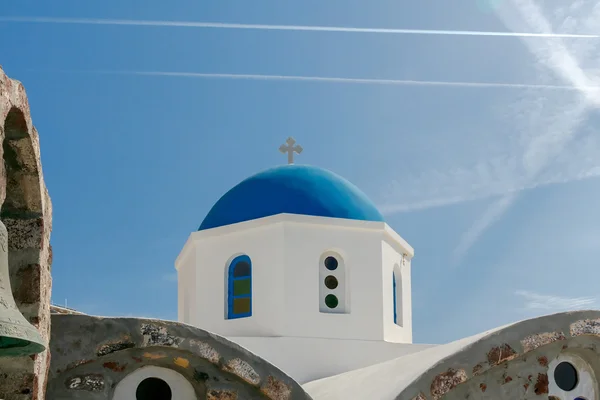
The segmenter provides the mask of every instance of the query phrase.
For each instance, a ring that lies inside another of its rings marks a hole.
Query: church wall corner
[[[279,333],[283,303],[275,299],[283,298],[283,279],[284,273],[281,267],[284,261],[283,244],[283,232],[281,224],[270,224],[247,229],[242,229],[212,236],[206,234],[196,240],[195,283],[195,304],[194,325],[224,336],[271,336]],[[251,277],[251,297],[252,311],[250,316],[232,319],[227,319],[229,268],[230,261],[240,255],[247,255],[252,262]]]
[[[399,252],[384,240],[381,243],[383,277],[382,282],[383,320],[384,338],[386,341],[398,343],[412,343],[412,305],[411,276],[410,272],[411,264],[411,259]],[[399,317],[403,319],[394,324],[394,289],[396,289],[396,294],[402,296],[395,299]],[[401,274],[396,283],[403,286],[394,288],[393,282],[394,272]]]

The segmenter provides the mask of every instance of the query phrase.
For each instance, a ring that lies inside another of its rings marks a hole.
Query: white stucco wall
[[[263,338],[259,337],[227,337],[231,340],[275,365],[301,384],[376,364],[429,348],[434,345],[414,344],[400,344],[381,341],[342,340],[315,338],[273,337]]]
[[[187,251],[182,253],[182,258],[183,264],[187,267],[178,269],[177,273],[178,287],[178,321],[191,324],[190,319],[194,311],[191,309],[196,302],[196,294],[197,292],[195,284],[197,270],[196,265],[196,251]]]
[[[283,253],[283,226],[278,223],[258,226],[253,229],[238,229],[227,232],[194,232],[186,245],[183,254],[189,251],[194,257],[184,257],[178,261],[180,276],[190,279],[180,283],[180,291],[187,287],[196,294],[190,306],[190,320],[185,322],[220,335],[269,336],[280,334],[284,309],[283,298],[284,260]],[[235,257],[244,254],[249,255],[252,265],[252,317],[227,320],[227,279],[229,264]],[[194,277],[180,271],[196,271]]]
[[[180,306],[179,320],[227,337],[266,337],[271,336],[367,340],[412,343],[410,292],[410,259],[414,253],[412,248],[384,223],[283,214],[209,230],[192,233],[176,263],[178,271],[180,304],[189,298],[189,321],[183,321],[184,306]],[[226,320],[228,262],[241,253],[248,255],[252,262],[252,317]],[[343,259],[344,273],[339,285],[345,288],[340,298],[344,301],[345,313],[326,313],[321,305],[323,269],[319,265],[325,252],[338,253]],[[406,254],[407,261],[403,267],[401,305],[403,318],[403,327],[393,324],[392,269],[395,262],[401,264],[402,254]]]

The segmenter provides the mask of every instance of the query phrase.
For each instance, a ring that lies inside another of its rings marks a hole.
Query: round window
[[[330,275],[326,277],[324,282],[326,287],[332,290],[338,287],[338,281],[336,277],[331,275]]]
[[[577,385],[578,381],[578,376],[577,371],[571,363],[567,362],[560,362],[556,367],[554,371],[554,379],[557,385],[561,390],[566,391],[570,391],[574,389]]]
[[[324,260],[324,264],[327,269],[332,271],[337,269],[338,265],[338,261],[335,257],[331,256],[329,256]]]
[[[326,303],[327,307],[332,308],[332,309],[337,307],[339,302],[338,298],[334,295],[330,294],[325,297],[325,305]]]
[[[163,380],[159,378],[151,377],[143,380],[138,386],[136,393],[136,400],[172,400],[172,394],[170,386]]]

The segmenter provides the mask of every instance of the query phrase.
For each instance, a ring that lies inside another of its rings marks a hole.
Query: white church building
[[[302,149],[290,138],[281,151],[289,153],[288,164],[263,171],[244,180],[222,196],[208,213],[197,231],[191,234],[175,263],[178,274],[178,320],[201,328],[232,340],[280,368],[300,383],[307,382],[394,359],[431,346],[412,344],[411,263],[414,253],[413,248],[385,222],[382,215],[364,193],[344,178],[318,167],[292,164],[293,151]]]
[[[445,344],[420,346],[412,342],[411,270],[414,252],[411,246],[387,224],[373,203],[355,186],[340,176],[318,167],[293,164],[293,153],[302,151],[290,137],[280,150],[288,154],[288,164],[260,172],[242,181],[222,196],[209,211],[197,231],[190,235],[175,263],[178,274],[178,321],[227,338],[274,365],[295,380],[315,400],[367,399],[402,400],[519,399],[588,400],[599,399],[600,353],[600,311],[568,312],[525,320]]]

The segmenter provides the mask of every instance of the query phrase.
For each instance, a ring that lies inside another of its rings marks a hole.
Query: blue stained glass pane
[[[233,273],[233,277],[237,278],[240,277],[250,276],[251,270],[250,264],[248,262],[244,261],[240,261],[235,264]]]

